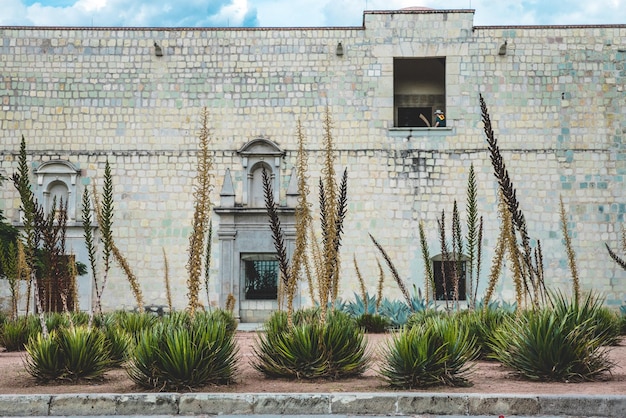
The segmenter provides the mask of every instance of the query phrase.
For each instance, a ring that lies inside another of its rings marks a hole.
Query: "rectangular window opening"
[[[445,91],[446,61],[445,57],[437,57],[433,58],[394,58],[394,127],[429,127],[434,125],[435,111],[442,110],[445,114],[446,108]]]
[[[244,295],[246,300],[276,300],[278,293],[278,286],[279,268],[277,259],[275,254],[247,254],[241,256],[241,261],[244,278]]]
[[[454,288],[455,266],[458,279],[458,300],[462,301],[466,300],[466,261],[443,261],[435,260],[433,263],[433,273],[435,284],[435,300],[445,300],[454,301]],[[443,277],[442,264],[445,270],[445,290]]]

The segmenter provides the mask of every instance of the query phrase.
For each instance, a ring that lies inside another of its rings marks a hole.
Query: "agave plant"
[[[382,333],[386,332],[388,328],[392,327],[392,322],[386,317],[381,315],[365,313],[360,316],[356,318],[357,324],[367,333]]]
[[[614,365],[608,356],[609,349],[605,346],[610,343],[612,338],[606,329],[603,330],[596,319],[596,313],[601,306],[598,298],[589,296],[581,303],[574,301],[569,302],[562,298],[556,298],[555,307],[529,311],[507,322],[495,332],[490,344],[493,351],[492,357],[511,368],[519,375],[530,380],[547,381],[577,381],[594,380],[604,373],[610,371]]]
[[[139,335],[137,344],[130,356],[126,369],[129,376],[136,383],[147,388],[170,389],[191,388],[198,387],[211,383],[228,383],[232,381],[236,372],[237,350],[231,323],[224,315],[204,315],[197,311],[194,316],[182,313],[170,316],[152,327],[143,330]]]
[[[590,319],[594,332],[593,337],[599,337],[602,341],[602,345],[618,345],[620,338],[619,322],[617,316],[610,310],[603,306],[603,299],[592,293],[588,293],[581,300],[574,298],[570,301],[563,294],[557,293],[551,296],[552,301],[553,299],[555,313],[560,317],[570,319],[572,326]]]
[[[126,361],[129,352],[132,348],[134,341],[133,337],[126,331],[116,326],[102,327],[102,330],[109,347],[109,357],[112,367],[117,367],[122,365]]]
[[[410,328],[417,325],[421,325],[428,321],[432,318],[440,318],[448,316],[447,312],[429,308],[421,311],[418,311],[410,315],[406,323],[406,328]]]
[[[384,362],[380,369],[380,373],[390,386],[404,389],[423,388],[437,385],[458,386],[464,386],[468,385],[467,375],[471,369],[471,361],[477,357],[478,351],[474,339],[461,321],[452,317],[432,317],[420,324],[410,328],[406,327],[389,342],[383,353]]]
[[[134,337],[135,341],[143,330],[151,328],[158,320],[157,316],[150,313],[144,313],[120,311],[115,313],[114,317],[115,317],[114,321],[124,330]]]
[[[109,355],[111,351],[105,336],[99,329],[83,327],[71,327],[58,330],[56,334],[63,364],[64,372],[62,378],[71,380],[100,378],[111,366]]]
[[[39,381],[48,381],[56,379],[62,375],[63,371],[63,364],[58,342],[54,330],[47,338],[40,333],[32,337],[26,346],[26,350],[28,355],[25,359],[25,368],[29,374]]]
[[[356,318],[361,316],[364,314],[376,314],[376,296],[371,296],[367,293],[365,294],[366,300],[363,299],[359,294],[355,293],[355,300],[346,303],[344,311],[352,316]]]
[[[479,349],[481,359],[488,359],[493,352],[489,343],[497,329],[505,323],[509,319],[513,318],[513,312],[500,308],[495,304],[485,310],[475,310],[461,311],[456,314],[460,321],[464,322],[468,329],[471,335],[475,337],[477,346]]]
[[[30,337],[41,332],[41,327],[38,319],[34,316],[27,316],[25,317],[20,317],[14,320],[9,320],[4,324],[0,333],[0,346],[2,346],[8,351],[23,351]]]
[[[404,302],[399,300],[395,300],[391,301],[385,298],[381,301],[380,305],[379,314],[389,319],[391,326],[398,328],[405,325],[411,315],[412,311],[410,307]]]
[[[48,335],[38,334],[30,339],[26,347],[28,355],[25,362],[27,372],[40,381],[57,380],[68,380],[75,381],[81,379],[93,379],[101,377],[111,366],[111,362],[109,358],[110,350],[108,343],[103,333],[96,328],[78,327],[71,327],[67,328],[59,328]]]
[[[330,310],[325,322],[320,321],[319,317],[294,314],[294,325],[288,328],[286,315],[280,311],[274,314],[265,325],[265,333],[260,335],[253,350],[256,358],[252,363],[253,367],[269,377],[283,377],[304,379],[327,378],[345,378],[363,374],[371,358],[366,351],[366,342],[362,331],[353,318],[341,311]]]

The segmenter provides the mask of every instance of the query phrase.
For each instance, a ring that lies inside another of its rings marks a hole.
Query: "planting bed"
[[[371,334],[367,336],[369,347],[375,359],[368,371],[362,377],[345,380],[298,381],[279,379],[267,379],[250,365],[253,355],[252,348],[257,335],[253,332],[238,332],[236,337],[238,343],[240,360],[236,383],[225,386],[207,386],[196,392],[288,393],[374,392],[392,391],[377,374],[377,361],[380,357],[379,350],[390,338],[389,334]],[[578,383],[532,382],[519,379],[498,363],[487,361],[479,361],[475,363],[473,373],[469,376],[472,386],[455,388],[445,387],[434,387],[421,390],[425,392],[470,393],[554,394],[614,395],[626,395],[626,338],[622,338],[620,345],[611,348],[610,357],[616,364],[612,374],[607,374],[602,381]],[[122,369],[107,372],[103,380],[92,382],[38,384],[25,370],[23,363],[24,353],[16,353],[0,352],[0,394],[47,394],[70,393],[113,393],[146,392],[146,390],[135,385]]]

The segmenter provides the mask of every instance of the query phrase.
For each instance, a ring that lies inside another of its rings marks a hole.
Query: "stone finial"
[[[298,182],[297,173],[295,168],[293,168],[291,174],[289,184],[286,192],[287,202],[287,207],[297,207],[299,193],[298,188]]]
[[[223,185],[220,193],[221,203],[220,201],[221,207],[235,207],[235,194],[231,176],[230,169],[227,168],[224,177]]]

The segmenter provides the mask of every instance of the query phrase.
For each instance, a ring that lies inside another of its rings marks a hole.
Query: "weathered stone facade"
[[[24,135],[34,170],[46,161],[68,161],[80,171],[72,196],[80,199],[83,188],[95,181],[101,186],[105,160],[113,166],[116,241],[140,280],[147,303],[165,304],[163,248],[167,254],[176,307],[185,307],[187,246],[191,226],[198,129],[202,107],[210,111],[215,187],[211,195],[216,206],[224,207],[220,199],[234,199],[234,207],[247,208],[243,195],[247,179],[242,147],[256,139],[267,139],[285,153],[279,160],[280,202],[285,205],[297,148],[296,123],[300,119],[308,141],[311,190],[316,190],[321,168],[324,109],[328,108],[333,118],[338,171],[349,168],[349,204],[342,250],[342,294],[349,298],[357,287],[352,258],[354,253],[373,293],[377,276],[376,251],[366,234],[372,233],[385,247],[408,284],[424,288],[418,229],[419,220],[424,221],[432,255],[439,253],[437,219],[443,209],[450,215],[455,198],[464,215],[467,174],[473,162],[479,184],[479,209],[485,220],[482,278],[484,288],[498,232],[496,188],[480,118],[479,92],[484,96],[532,237],[541,240],[547,281],[568,287],[570,276],[559,221],[559,195],[565,202],[583,288],[601,291],[613,306],[626,300],[626,274],[610,260],[603,246],[606,241],[617,247],[624,216],[626,101],[625,96],[626,26],[474,27],[472,10],[365,12],[363,28],[203,28],[0,28],[0,170],[7,175],[16,170],[20,139]],[[430,99],[434,108],[443,97],[447,128],[399,127],[397,109],[401,94],[413,95],[418,107]],[[211,301],[221,305],[230,290],[241,299],[240,282],[224,285],[225,262],[236,277],[239,260],[224,258],[221,238],[214,233]],[[403,59],[425,59],[430,69],[443,66],[445,85],[416,83],[423,95],[403,89],[399,74]],[[121,270],[115,268],[102,301],[107,309],[132,306],[135,302]],[[0,188],[0,206],[11,221],[19,222],[19,198],[9,181]],[[91,277],[80,278],[82,308],[90,306]],[[500,297],[513,297],[508,270],[498,290]],[[234,194],[219,196],[229,170]],[[72,243],[72,251],[86,263],[79,235]],[[42,198],[46,192],[32,174],[35,190]],[[212,213],[215,230],[221,228],[219,210]],[[388,277],[387,295],[400,295]],[[155,56],[155,43],[162,47],[162,56]],[[307,291],[302,289],[302,304],[307,304]]]

